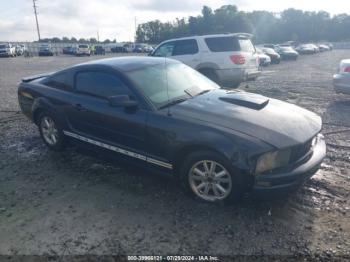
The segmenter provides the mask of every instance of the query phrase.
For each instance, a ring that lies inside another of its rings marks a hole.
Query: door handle
[[[75,104],[74,107],[76,110],[83,112],[88,111],[80,104]]]

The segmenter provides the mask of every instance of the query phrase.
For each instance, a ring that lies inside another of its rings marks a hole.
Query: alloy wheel
[[[231,192],[232,186],[232,180],[230,175],[228,171],[220,164],[214,161],[210,160],[202,160],[194,164],[190,170],[189,175],[189,181],[192,191],[200,198],[207,201],[213,201],[222,200],[229,196]]]
[[[44,116],[41,120],[41,121],[40,125],[42,133],[44,139],[48,144],[52,146],[56,145],[59,139],[59,134],[57,128],[53,119],[48,116]]]

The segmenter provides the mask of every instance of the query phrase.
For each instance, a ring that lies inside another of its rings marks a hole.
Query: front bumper
[[[325,141],[323,137],[319,136],[318,142],[313,148],[312,154],[310,158],[305,162],[286,171],[282,171],[278,173],[266,174],[257,175],[255,179],[255,183],[253,187],[253,193],[258,194],[282,194],[290,192],[297,188],[300,184],[314,175],[318,170],[322,162],[326,155],[326,145]]]
[[[333,83],[335,91],[339,93],[350,94],[350,74],[335,74],[333,77]]]

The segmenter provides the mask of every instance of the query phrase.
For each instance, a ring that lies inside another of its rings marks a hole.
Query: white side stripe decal
[[[133,152],[117,147],[110,145],[97,141],[75,134],[68,131],[63,131],[64,134],[82,141],[102,147],[109,150],[113,151],[132,157],[151,163],[160,166],[170,169],[174,168],[173,167],[172,164],[171,164],[161,161]]]

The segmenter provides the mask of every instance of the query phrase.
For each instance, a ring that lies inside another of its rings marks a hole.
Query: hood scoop
[[[269,102],[268,98],[261,95],[242,92],[229,93],[228,91],[227,96],[223,97],[220,97],[219,99],[228,103],[229,103],[245,107],[256,110],[260,110],[264,108]]]

